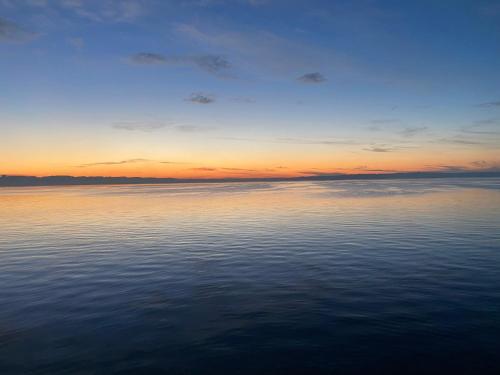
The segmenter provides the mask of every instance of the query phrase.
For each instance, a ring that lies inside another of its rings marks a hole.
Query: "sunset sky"
[[[254,177],[416,171],[500,170],[500,1],[477,0],[421,1],[183,0],[0,0],[0,174],[38,175],[189,177]]]

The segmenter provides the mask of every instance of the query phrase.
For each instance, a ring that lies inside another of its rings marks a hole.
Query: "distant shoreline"
[[[166,178],[122,177],[112,177],[98,176],[94,177],[80,176],[47,176],[43,177],[27,176],[0,175],[0,187],[19,187],[42,186],[63,186],[86,185],[134,185],[157,184],[188,183],[212,183],[245,182],[283,182],[306,181],[324,181],[347,180],[379,180],[402,179],[448,178],[489,178],[500,177],[500,171],[491,171],[487,172],[412,172],[377,174],[339,174],[282,178],[278,177],[274,178],[230,178],[208,179],[188,179]]]

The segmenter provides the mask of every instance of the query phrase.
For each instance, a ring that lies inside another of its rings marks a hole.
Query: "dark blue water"
[[[311,374],[500,373],[500,183],[499,179],[435,180],[228,184],[25,188],[0,188],[0,374]]]

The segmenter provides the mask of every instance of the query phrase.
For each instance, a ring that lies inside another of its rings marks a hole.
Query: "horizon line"
[[[73,185],[125,185],[180,183],[214,183],[237,182],[269,182],[318,181],[341,180],[366,180],[389,179],[446,178],[455,178],[462,177],[466,178],[477,177],[500,177],[500,170],[484,170],[482,171],[424,171],[410,172],[376,173],[345,174],[341,173],[318,175],[313,175],[289,177],[239,177],[217,178],[185,178],[163,177],[94,176],[82,176],[60,175],[39,176],[21,175],[10,175],[0,174],[0,187],[58,186]]]

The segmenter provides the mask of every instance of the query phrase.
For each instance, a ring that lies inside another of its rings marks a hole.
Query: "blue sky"
[[[291,174],[314,170],[320,173],[345,170],[379,169],[390,170],[499,168],[500,137],[500,1],[392,1],[156,0],[0,0],[0,130],[8,142],[4,152],[0,152],[0,166],[9,173],[74,173],[73,166],[141,159],[155,161],[176,159],[193,167],[162,170],[150,163],[139,167],[156,175],[187,175],[196,168],[220,174],[224,166],[277,173],[276,164],[287,163]],[[115,171],[119,173],[140,173],[137,169]]]

